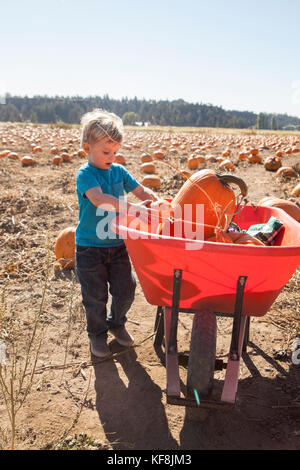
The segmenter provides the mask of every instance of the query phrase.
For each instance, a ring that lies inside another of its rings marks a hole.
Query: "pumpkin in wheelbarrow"
[[[220,230],[216,230],[216,233],[213,237],[209,237],[206,241],[218,242],[223,243],[227,243],[236,244],[247,245],[266,246],[263,242],[247,233],[241,232],[227,232]]]
[[[142,204],[148,208],[148,213],[141,214],[138,206],[132,205],[129,208],[126,214],[122,215],[124,219],[126,216],[126,225],[131,229],[136,230],[142,232],[154,233],[157,227],[164,219],[168,219],[173,216],[173,213],[171,204],[168,200],[164,199],[159,199],[155,201],[146,201]]]
[[[298,205],[291,201],[271,196],[269,197],[265,197],[260,200],[257,205],[260,206],[273,207],[281,209],[284,211],[298,222],[300,222],[300,208]]]
[[[247,194],[247,185],[242,179],[230,174],[219,174],[210,169],[204,169],[195,173],[186,181],[172,201],[172,207],[174,208],[175,220],[178,213],[176,207],[180,206],[183,222],[193,223],[193,230],[197,229],[195,223],[204,224],[204,240],[214,236],[216,226],[226,231],[234,215],[236,204],[236,195],[231,185],[237,185],[240,189],[241,193],[244,198]],[[203,205],[204,215],[204,220],[197,220],[197,205]],[[158,234],[163,233],[163,228],[164,224],[160,224],[158,230]],[[174,224],[171,224],[171,230],[170,235],[173,236],[174,232]]]

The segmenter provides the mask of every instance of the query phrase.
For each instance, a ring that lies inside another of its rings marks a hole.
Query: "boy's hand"
[[[136,217],[140,219],[144,222],[147,223],[149,222],[150,212],[148,209],[149,204],[153,201],[149,200],[148,201],[144,201],[140,203],[135,204],[131,203],[128,211],[128,215]]]
[[[152,201],[158,201],[159,199],[159,198],[151,189],[147,187],[143,187],[144,191],[147,195],[148,198]]]
[[[149,199],[142,201],[143,202],[137,204],[137,206],[142,205],[146,206],[148,208],[150,207],[152,202],[154,202],[150,199]]]
[[[174,215],[173,213],[173,209],[170,202],[167,201],[162,199],[158,199],[160,200],[151,203],[150,208],[157,213],[158,217],[162,218],[163,219],[170,219]]]

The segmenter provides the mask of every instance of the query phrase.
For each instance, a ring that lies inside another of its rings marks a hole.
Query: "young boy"
[[[82,119],[83,128],[81,145],[88,155],[88,162],[79,169],[76,179],[76,187],[79,209],[79,222],[75,232],[76,250],[76,272],[81,285],[82,301],[85,308],[88,334],[92,354],[101,358],[111,355],[107,342],[107,333],[109,329],[120,345],[127,346],[132,345],[135,341],[125,328],[126,314],[133,302],[136,285],[136,281],[133,275],[129,258],[123,239],[110,230],[108,221],[115,217],[117,212],[127,212],[132,205],[142,212],[148,211],[143,203],[137,204],[129,204],[124,197],[124,192],[131,192],[145,204],[158,199],[152,191],[144,187],[121,165],[113,163],[123,138],[123,124],[121,119],[114,114],[98,109],[84,115]],[[112,298],[110,311],[107,313],[108,287]]]

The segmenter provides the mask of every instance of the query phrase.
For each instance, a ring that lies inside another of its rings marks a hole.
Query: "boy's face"
[[[82,145],[84,149],[89,155],[89,161],[96,167],[103,170],[109,170],[110,166],[115,160],[115,156],[119,149],[120,146],[121,145],[111,140],[109,137],[105,137],[100,140],[91,144],[86,143]]]

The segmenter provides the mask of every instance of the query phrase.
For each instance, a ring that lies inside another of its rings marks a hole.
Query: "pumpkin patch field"
[[[128,349],[121,348],[110,335],[109,342],[114,357],[102,362],[91,356],[79,283],[76,278],[73,259],[73,239],[78,217],[78,210],[75,185],[76,172],[87,160],[87,155],[80,147],[80,128],[68,126],[22,125],[2,123],[0,129],[0,449],[23,449],[168,450],[275,449],[294,450],[300,448],[300,352],[300,294],[300,269],[295,272],[264,317],[251,317],[249,345],[241,364],[236,405],[229,411],[193,409],[166,403],[166,368],[153,349],[153,336],[156,307],[148,304],[138,281],[134,303],[128,315],[127,327],[135,339],[135,345]],[[145,128],[128,127],[116,159],[142,184],[150,188],[161,198],[173,199],[187,180],[197,172],[205,169],[242,179],[248,187],[247,204],[279,206],[300,222],[300,133],[271,132],[223,129]],[[217,359],[226,360],[231,335],[232,318],[217,317]],[[180,351],[189,351],[193,315],[180,313],[178,329],[178,347]],[[180,365],[180,376],[184,390],[187,372],[186,365]],[[216,370],[215,381],[219,383],[224,380],[225,370]],[[139,202],[130,193],[128,201]]]

